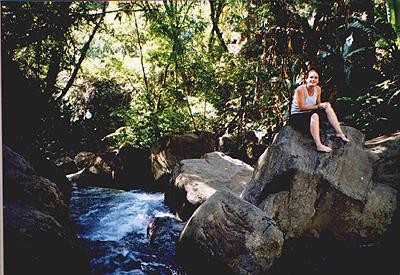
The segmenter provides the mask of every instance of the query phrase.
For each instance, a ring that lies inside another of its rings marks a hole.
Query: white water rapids
[[[71,202],[71,211],[78,228],[78,238],[82,241],[90,259],[91,274],[181,274],[173,256],[159,254],[149,247],[149,242],[147,238],[147,226],[154,217],[170,215],[168,208],[164,204],[164,193],[151,193],[137,190],[127,191],[93,187],[80,187],[74,186]]]

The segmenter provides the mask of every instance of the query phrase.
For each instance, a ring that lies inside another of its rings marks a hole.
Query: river
[[[184,274],[176,263],[174,255],[164,255],[150,246],[147,237],[147,226],[154,217],[167,216],[171,215],[167,207],[164,203],[164,193],[151,193],[139,190],[127,191],[93,187],[79,187],[74,185],[71,203],[71,214],[77,224],[78,232],[78,238],[82,241],[90,259],[91,274]]]

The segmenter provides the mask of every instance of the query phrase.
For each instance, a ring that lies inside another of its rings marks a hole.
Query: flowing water
[[[90,258],[91,274],[182,274],[175,262],[175,255],[165,255],[150,246],[147,237],[147,226],[154,217],[171,215],[163,202],[164,198],[163,193],[151,193],[137,190],[131,191],[126,191],[94,187],[80,187],[74,186],[71,202],[71,211],[78,228],[78,237],[83,243]]]

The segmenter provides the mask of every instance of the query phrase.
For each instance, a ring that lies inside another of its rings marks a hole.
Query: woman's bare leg
[[[345,135],[343,132],[343,131],[340,126],[340,124],[336,115],[333,109],[329,103],[328,102],[327,107],[325,110],[327,115],[328,120],[336,132],[336,136],[340,138],[345,142],[348,142],[349,140]]]
[[[317,151],[324,152],[330,153],[332,150],[330,147],[326,146],[321,143],[320,134],[319,119],[319,115],[315,113],[312,116],[311,114],[310,125],[310,132],[316,145],[317,149]]]

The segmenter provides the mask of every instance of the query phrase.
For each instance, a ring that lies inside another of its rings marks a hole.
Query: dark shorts
[[[305,134],[310,134],[310,124],[311,116],[316,112],[319,116],[320,123],[320,127],[323,123],[328,121],[327,118],[326,113],[324,109],[317,109],[319,110],[315,110],[308,112],[295,114],[291,114],[289,119],[289,123],[294,129],[299,131]]]

